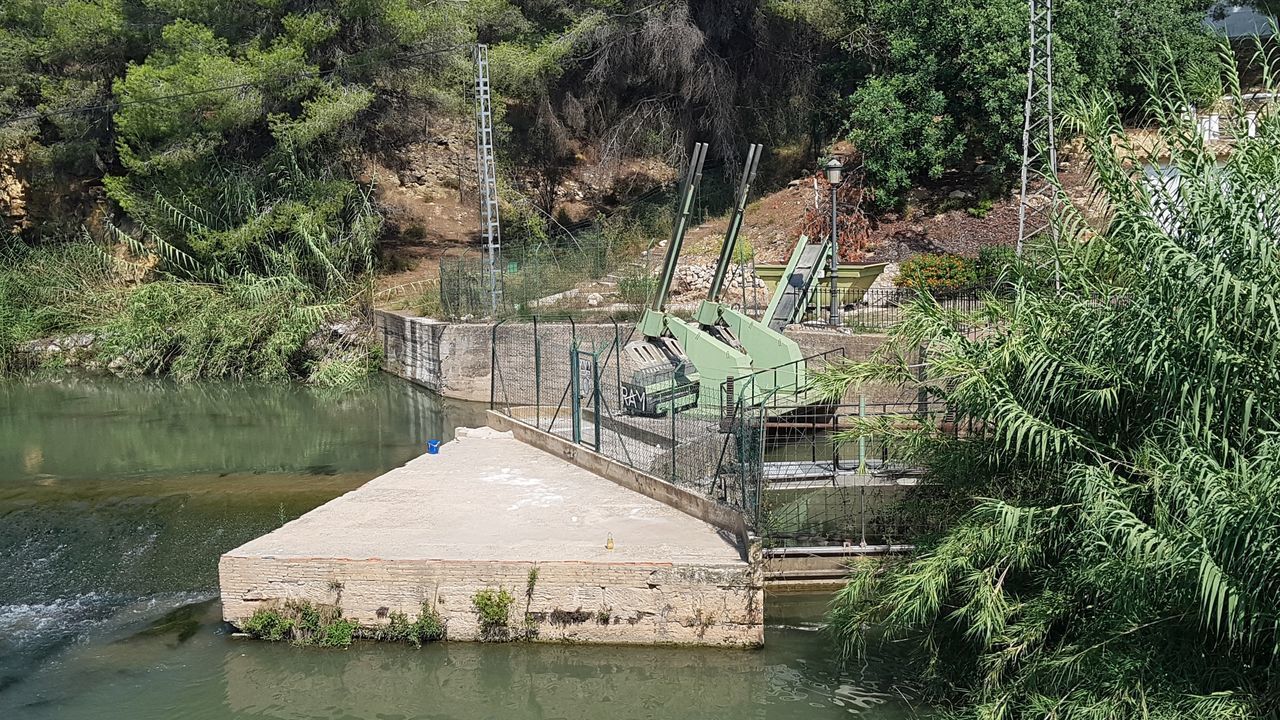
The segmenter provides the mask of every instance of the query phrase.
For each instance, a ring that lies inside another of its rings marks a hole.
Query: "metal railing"
[[[720,386],[686,382],[678,367],[668,377],[670,398],[696,395],[696,405],[655,417],[629,416],[622,412],[623,387],[635,370],[623,348],[633,331],[615,322],[585,324],[566,317],[539,316],[501,321],[492,327],[491,408],[737,510],[768,546],[906,543],[930,529],[904,507],[928,488],[912,480],[914,471],[899,460],[908,455],[888,439],[868,430],[868,420],[955,426],[943,405],[933,402],[839,404],[834,401],[813,403],[797,393],[772,393],[764,403]],[[806,371],[841,354],[834,351],[806,358]]]
[[[762,490],[757,519],[758,532],[770,547],[843,545],[865,547],[908,543],[939,528],[913,506],[926,501],[937,489],[927,483],[924,473],[912,465],[910,448],[898,446],[892,438],[874,431],[886,423],[902,429],[934,427],[957,436],[973,431],[973,424],[957,423],[944,404],[934,401],[886,403],[870,403],[863,399],[857,403],[836,405],[821,414],[800,412],[804,407],[776,407],[765,420],[767,442],[763,446],[759,476]]]
[[[901,322],[905,315],[904,308],[918,297],[918,292],[908,288],[868,289],[858,302],[846,305],[843,310],[841,319],[844,326],[856,329],[877,331],[886,330]],[[934,292],[933,297],[942,307],[962,312],[972,312],[981,308],[983,300],[981,294],[976,289],[946,293]],[[824,300],[830,297],[828,289],[822,288],[815,295],[817,308],[825,308]]]
[[[762,369],[740,378],[728,378],[720,385],[719,402],[723,407],[733,407],[740,400],[748,403],[773,405],[790,402],[808,393],[812,386],[812,372],[847,357],[846,350],[842,347],[814,354],[801,359],[770,368]]]

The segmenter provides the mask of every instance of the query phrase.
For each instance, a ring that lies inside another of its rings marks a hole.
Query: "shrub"
[[[420,614],[411,627],[411,633],[409,639],[414,645],[418,646],[425,642],[435,641],[443,639],[445,635],[445,629],[439,613],[425,602],[422,606]]]
[[[985,198],[980,200],[977,204],[967,208],[966,211],[971,217],[978,219],[983,219],[987,217],[994,208],[995,202],[990,198]]]
[[[241,626],[242,630],[256,638],[269,641],[289,640],[293,644],[299,646],[345,647],[351,645],[359,626],[353,621],[342,618],[341,609],[336,606],[291,600],[279,606],[260,608]]]
[[[921,290],[934,294],[954,292],[973,288],[977,283],[976,265],[973,260],[952,254],[921,254],[908,259],[901,264],[899,274],[893,282],[899,287]]]
[[[655,278],[642,269],[638,269],[619,278],[618,283],[618,292],[621,301],[626,304],[641,307],[647,304],[651,298],[655,288],[656,282]]]
[[[241,629],[245,632],[257,638],[273,642],[282,640],[291,634],[294,624],[293,620],[285,617],[275,609],[259,608],[243,625]]]
[[[472,603],[478,617],[481,629],[483,634],[491,637],[499,634],[508,626],[510,609],[514,601],[513,596],[504,588],[487,588],[478,591],[473,595]]]
[[[310,368],[307,342],[336,308],[318,302],[310,290],[294,278],[284,277],[232,282],[223,286],[168,280],[147,283],[132,293],[121,313],[104,325],[105,350],[115,356],[127,356],[143,373],[172,374],[182,380],[205,378],[257,379],[276,381],[308,377]]]
[[[995,288],[1006,271],[1013,266],[1017,258],[1014,249],[1008,246],[989,246],[981,249],[976,264],[976,275],[978,285],[983,288]]]

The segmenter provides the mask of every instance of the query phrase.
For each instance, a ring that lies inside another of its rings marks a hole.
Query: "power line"
[[[326,70],[306,71],[265,79],[232,84],[143,99],[119,101],[48,111],[30,113],[0,120],[0,128],[29,120],[35,120],[65,115],[113,110],[135,105],[148,104],[202,95],[261,86],[304,79],[325,77],[350,69],[388,63],[393,61],[445,54],[470,46],[470,44],[458,44],[447,48],[425,51],[398,53],[388,58],[348,64]]]

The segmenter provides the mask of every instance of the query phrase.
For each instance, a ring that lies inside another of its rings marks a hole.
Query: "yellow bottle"
[[[614,548],[614,541],[611,533],[609,533],[606,544],[606,550],[612,551]]]

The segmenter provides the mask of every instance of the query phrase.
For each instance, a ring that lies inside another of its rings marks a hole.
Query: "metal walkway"
[[[762,473],[765,491],[812,490],[828,488],[885,487],[911,487],[920,484],[921,470],[894,463],[885,463],[878,459],[867,459],[863,473],[856,468],[836,468],[832,462],[785,461],[764,463]]]

